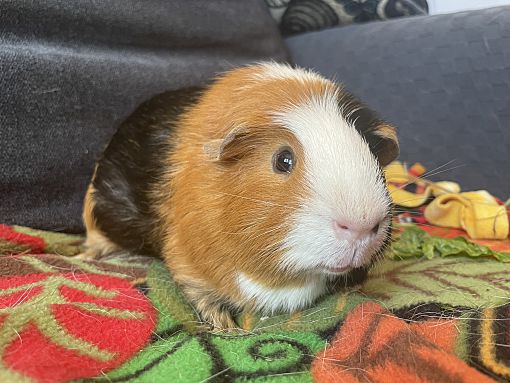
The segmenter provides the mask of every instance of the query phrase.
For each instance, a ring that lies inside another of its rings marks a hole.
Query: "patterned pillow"
[[[265,0],[270,9],[271,14],[279,24],[281,32],[285,36],[341,25],[394,18],[413,15],[423,15],[428,14],[428,5],[427,0]]]

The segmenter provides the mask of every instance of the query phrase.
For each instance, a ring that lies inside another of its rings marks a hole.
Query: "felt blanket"
[[[196,314],[181,295],[162,262],[151,258],[109,258],[98,261],[87,261],[71,257],[80,251],[81,237],[37,231],[20,227],[0,225],[0,317],[0,382],[243,382],[477,382],[507,381],[510,377],[510,265],[488,257],[476,259],[462,256],[440,257],[414,257],[401,260],[386,259],[373,269],[368,280],[358,289],[327,296],[308,309],[294,314],[264,317],[247,313],[238,315],[237,322],[245,331],[239,334],[199,332]]]

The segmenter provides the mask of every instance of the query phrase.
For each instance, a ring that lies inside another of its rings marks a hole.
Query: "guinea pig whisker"
[[[281,230],[281,226],[277,226],[272,228],[268,230],[259,232],[256,236],[252,236],[256,230],[256,227],[252,230],[249,232],[245,232],[244,230],[237,232],[222,232],[223,234],[234,235],[247,236],[249,240],[254,240],[262,236],[276,232],[279,230]],[[271,247],[271,245],[268,246]]]
[[[261,254],[262,261],[260,264],[261,267],[264,267],[266,264],[271,262],[272,260],[270,257],[276,252],[284,250],[283,243],[282,241],[278,241],[274,242],[270,245],[263,247],[265,248],[258,249],[260,256]]]
[[[389,192],[389,195],[391,195],[397,191],[400,190],[404,189],[404,188],[413,183],[413,182],[411,179],[410,181],[398,186],[398,188]]]
[[[439,228],[439,226],[434,225],[426,223],[419,223],[414,225],[417,225],[415,226],[422,227],[420,226],[434,228]]]
[[[416,215],[420,215],[423,214],[417,211],[402,209],[398,209],[394,208],[393,210],[392,208],[392,213],[407,213]]]
[[[434,186],[437,188],[441,189],[446,192],[450,191],[437,185],[437,182],[428,180],[427,179],[410,176],[408,177],[409,181],[401,185],[395,190],[390,191],[389,195],[391,195],[399,190],[401,190],[410,185],[417,182],[422,183],[428,185]],[[437,174],[463,167],[464,165],[460,165],[449,169],[444,169],[435,173],[431,174],[431,176],[437,175]],[[420,199],[423,197],[419,195],[415,197]]]
[[[401,204],[403,204],[408,202],[419,201],[423,199],[423,197],[418,195],[418,196],[411,198],[401,201],[398,202]]]
[[[375,151],[381,143],[385,143],[386,141],[387,140],[382,138],[374,145],[372,150],[374,150]],[[355,119],[354,125],[355,125],[356,121]]]
[[[399,201],[400,205],[401,204],[408,202],[411,202],[416,200],[420,200],[424,197],[418,195],[418,196],[412,198],[406,199],[408,200]],[[492,206],[495,204],[491,202],[483,202],[481,201],[476,203],[483,204],[488,206]],[[403,212],[405,212],[404,210]]]
[[[431,176],[437,174],[436,172],[440,170],[442,171],[446,171],[450,170],[450,168],[446,169],[443,169],[456,161],[456,159],[452,159],[454,160],[447,161],[447,162],[432,169],[428,170],[423,174],[419,177],[422,178],[426,178]],[[410,174],[409,177],[415,179]]]
[[[410,216],[416,217],[420,217],[423,216],[419,213],[415,212],[409,212],[409,213],[405,211],[401,211],[403,212],[393,212],[394,215],[407,214],[411,215]]]
[[[260,229],[259,222],[256,222],[256,221],[264,222],[262,221],[267,217],[262,217],[256,218],[252,216],[248,216],[249,220],[250,220],[249,224],[245,224],[239,231],[235,232],[230,232],[232,234],[238,234],[249,235],[256,231],[260,231]],[[229,232],[222,232],[228,234]],[[251,222],[252,221],[254,220],[255,218],[255,222]]]
[[[426,177],[430,177],[435,176],[442,173],[454,170],[460,168],[464,167],[467,165],[465,164],[461,164],[459,165],[445,169],[440,170],[433,172],[429,173],[431,174],[426,175]]]
[[[269,231],[263,232],[253,237],[248,238],[251,240],[254,240],[260,238],[260,237],[268,234],[273,233],[278,230],[274,229]],[[275,245],[271,244],[267,246],[265,247],[267,248],[273,248],[274,246]],[[280,240],[279,240],[274,243],[275,244],[276,244],[282,241]]]
[[[297,210],[298,210],[298,208],[290,206],[282,205],[274,202],[257,199],[255,198],[238,195],[224,192],[217,192],[218,194],[223,195],[227,195],[233,197],[252,201],[271,206],[276,206],[281,207],[286,209]]]
[[[281,251],[282,249],[283,241],[281,240],[277,240],[273,242],[272,242],[261,248],[257,248],[256,250],[260,252],[262,254],[270,255],[277,251]]]
[[[456,160],[452,160],[446,163],[428,171],[419,177],[415,177],[411,175],[408,176],[408,182],[400,186],[399,186],[398,190],[402,189],[409,185],[418,181],[429,185],[433,185],[437,183],[436,182],[428,180],[425,178],[435,176],[442,173],[466,166],[465,164],[462,164],[444,169],[444,167],[450,164]],[[391,195],[394,191],[390,192]]]
[[[453,159],[449,161],[432,169],[426,171],[421,177],[429,177],[435,173],[436,172],[442,170],[446,170],[443,168],[445,168],[452,164],[457,160],[455,159]],[[446,171],[448,169],[447,167]]]

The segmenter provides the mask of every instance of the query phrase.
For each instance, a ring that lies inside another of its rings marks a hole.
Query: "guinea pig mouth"
[[[361,284],[367,279],[368,273],[370,266],[364,266],[357,268],[352,268],[347,271],[342,273],[335,276],[331,274],[332,277],[329,283],[329,286],[333,293],[334,292],[343,289],[353,287]]]
[[[377,248],[373,248],[364,255],[360,249],[355,249],[352,254],[350,261],[344,264],[336,265],[326,264],[319,268],[321,272],[331,277],[338,277],[352,279],[352,275],[360,275],[360,270],[364,270],[362,274],[366,277],[368,270],[382,258],[385,251],[392,237],[386,235],[383,241]],[[359,276],[355,278],[355,280],[359,279]]]

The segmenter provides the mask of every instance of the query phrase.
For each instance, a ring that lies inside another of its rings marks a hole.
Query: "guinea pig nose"
[[[338,230],[349,230],[348,226],[347,226],[343,224],[338,221],[335,221],[335,225]]]
[[[341,240],[347,240],[354,241],[364,237],[368,237],[378,233],[380,223],[378,223],[374,226],[372,228],[358,225],[354,223],[349,223],[342,221],[334,220],[334,228],[337,238]]]
[[[342,221],[334,220],[334,227],[336,235],[340,240],[356,240],[361,234],[361,232],[354,227],[356,226]]]

